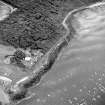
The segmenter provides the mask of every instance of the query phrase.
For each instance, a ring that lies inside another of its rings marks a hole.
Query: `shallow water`
[[[104,66],[105,68],[104,61],[105,61],[104,54],[104,46],[99,47],[95,47],[91,49],[86,51],[80,50],[74,50],[74,48],[76,49],[81,47],[82,49],[90,45],[86,44],[88,45],[84,44],[84,46],[72,46],[74,47],[69,46],[63,51],[61,56],[49,72],[49,73],[45,75],[45,76],[42,80],[39,86],[36,87],[30,90],[36,94],[35,97],[34,97],[26,102],[25,101],[21,104],[30,105],[100,105],[98,104],[103,105],[104,101],[105,91],[104,85],[105,87],[105,75]]]

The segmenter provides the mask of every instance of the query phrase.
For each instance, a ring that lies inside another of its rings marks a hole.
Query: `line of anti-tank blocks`
[[[27,77],[23,77],[21,80],[17,81],[15,85],[11,85],[7,90],[4,90],[4,94],[6,99],[5,100],[4,98],[5,102],[2,101],[3,105],[16,104],[21,102],[23,100],[28,98],[26,97],[30,97],[33,95],[28,93],[30,92],[28,91],[30,87],[39,85],[41,80],[44,75],[45,74],[49,71],[55,62],[59,57],[60,52],[65,48],[72,39],[72,37],[81,37],[76,34],[74,35],[71,34],[72,29],[76,29],[75,31],[79,33],[81,29],[82,30],[86,28],[90,26],[89,25],[85,26],[85,24],[82,24],[80,19],[80,23],[77,21],[78,19],[78,18],[90,21],[95,17],[93,16],[97,17],[99,15],[105,16],[104,15],[105,2],[98,2],[100,3],[93,4],[86,7],[86,6],[75,9],[67,14],[65,18],[62,23],[62,24],[67,31],[66,35],[65,35],[60,39],[59,40],[49,51],[45,54],[37,64],[38,65],[32,65],[33,72],[28,76]],[[10,79],[2,76],[0,76],[0,79],[5,82],[4,83],[6,86],[6,84],[10,84],[13,82]],[[76,21],[76,23],[74,22]],[[79,27],[78,25],[79,23]],[[73,22],[75,23],[72,23]],[[91,25],[91,22],[90,23]]]

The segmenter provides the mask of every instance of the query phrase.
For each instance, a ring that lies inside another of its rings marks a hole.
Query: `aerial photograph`
[[[0,0],[0,105],[105,105],[105,58],[105,0]]]

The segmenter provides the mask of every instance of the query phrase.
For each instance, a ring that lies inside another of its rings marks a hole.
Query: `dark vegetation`
[[[59,13],[60,3],[57,7],[57,3],[53,4],[53,2],[51,2],[43,0],[41,2],[38,0],[29,1],[25,0],[16,0],[18,1],[12,0],[8,1],[4,0],[9,4],[17,5],[15,6],[18,7],[18,10],[9,16],[6,20],[1,22],[0,29],[0,34],[1,43],[2,43],[9,46],[13,46],[16,48],[21,48],[25,49],[29,48],[34,49],[41,49],[45,51],[45,52],[51,48],[55,43],[62,35],[61,32],[61,28],[59,24],[52,19],[51,15],[53,14],[57,16]]]
[[[6,45],[15,47],[16,48],[21,48],[25,49],[29,48],[34,49],[41,49],[45,52],[49,50],[55,43],[60,37],[62,37],[64,29],[62,29],[60,24],[62,20],[63,12],[63,11],[66,7],[67,10],[67,6],[72,9],[76,7],[74,6],[80,6],[79,4],[87,2],[89,2],[90,1],[84,0],[86,1],[80,0],[41,0],[3,0],[4,2],[13,6],[13,7],[17,8],[17,11],[10,15],[6,20],[1,22],[0,25],[0,35],[1,43]],[[97,0],[91,0],[90,2],[94,2]],[[69,4],[72,3],[73,5],[73,6]],[[67,5],[68,4],[70,5]]]
[[[12,92],[14,91],[8,90],[9,97],[10,95],[10,100],[12,100],[14,102],[19,101],[24,98],[26,98],[27,93],[27,89],[23,88],[20,88],[22,89],[18,92],[16,93]]]
[[[22,59],[23,61],[26,56],[22,51],[18,50],[16,52],[15,51],[13,55],[10,59],[11,64],[13,64],[22,68],[25,68],[25,66],[22,62]]]

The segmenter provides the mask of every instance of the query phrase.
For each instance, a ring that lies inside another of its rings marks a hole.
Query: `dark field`
[[[96,1],[97,0],[92,0],[90,1],[86,0],[82,1],[78,0],[53,0],[55,1],[49,0],[9,0],[4,0],[4,2],[13,6],[13,7],[17,8],[17,11],[16,11],[9,16],[6,20],[1,22],[0,29],[0,34],[1,44],[7,45],[8,46],[12,46],[16,48],[21,48],[25,49],[29,48],[34,49],[41,49],[45,52],[49,50],[57,41],[59,38],[63,36],[66,31],[62,25],[61,24],[62,21],[68,12],[69,11],[84,5],[87,5],[91,3]]]

